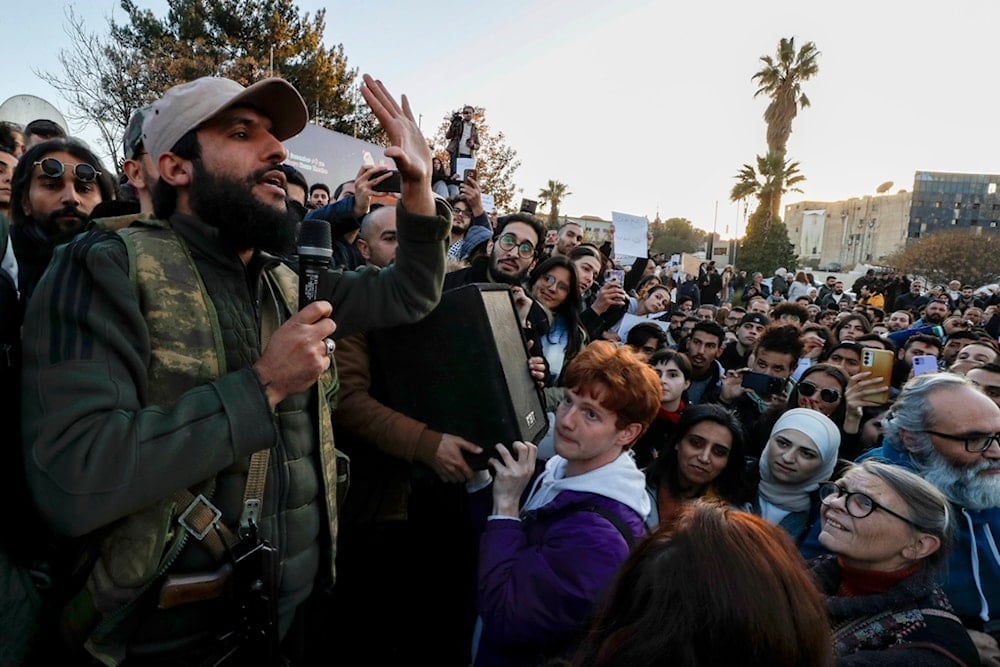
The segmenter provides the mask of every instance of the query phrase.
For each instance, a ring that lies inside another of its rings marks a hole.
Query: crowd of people
[[[0,126],[0,363],[10,394],[2,418],[21,432],[0,484],[14,516],[0,546],[0,663],[10,664],[233,665],[393,664],[478,665],[1000,665],[1000,294],[981,296],[959,281],[929,287],[904,273],[864,274],[853,284],[780,268],[771,276],[709,261],[690,273],[652,253],[621,266],[611,242],[591,243],[574,221],[549,230],[528,211],[503,215],[486,209],[474,165],[480,140],[469,104],[453,115],[446,149],[435,153],[420,132],[406,98],[365,75],[362,94],[387,134],[394,168],[360,163],[356,177],[338,185],[308,182],[280,143],[303,129],[309,110],[290,83],[271,78],[246,87],[224,78],[203,78],[175,87],[135,113],[125,133],[122,175],[112,174],[91,150],[50,121]],[[463,424],[493,417],[490,404],[438,431],[393,404],[391,352],[412,344],[401,332],[430,313],[448,291],[484,283],[508,288],[511,308],[495,323],[521,334],[524,372],[543,403],[549,428],[537,442],[471,442]]]

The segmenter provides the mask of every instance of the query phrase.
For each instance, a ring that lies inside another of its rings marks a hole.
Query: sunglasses
[[[101,173],[88,163],[64,163],[57,159],[53,158],[45,158],[41,160],[34,162],[34,166],[39,166],[43,175],[50,178],[61,178],[65,172],[65,168],[69,166],[73,167],[74,178],[84,183],[89,183],[94,182]]]
[[[814,396],[819,389],[819,396],[821,400],[827,403],[835,403],[841,398],[841,394],[838,390],[827,388],[820,389],[814,384],[807,381],[798,383],[797,388],[800,396],[808,398]]]
[[[498,244],[503,251],[508,251],[517,246],[519,256],[525,259],[530,258],[534,256],[535,249],[533,244],[527,241],[518,243],[516,238],[511,234],[505,234],[500,237]]]

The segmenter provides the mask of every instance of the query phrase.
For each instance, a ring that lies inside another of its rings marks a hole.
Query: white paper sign
[[[492,213],[495,209],[495,201],[493,195],[485,193],[481,193],[481,203],[486,213]]]
[[[462,157],[456,159],[456,168],[455,173],[464,179],[464,174],[466,170],[476,170],[476,160],[473,158],[460,158]]]
[[[612,211],[612,220],[614,227],[614,250],[616,259],[646,257],[648,253],[647,239],[648,221],[645,217]]]

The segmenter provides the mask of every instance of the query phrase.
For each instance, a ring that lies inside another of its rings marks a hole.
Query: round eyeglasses
[[[498,244],[502,250],[509,251],[516,247],[520,257],[526,259],[530,258],[534,256],[535,248],[533,244],[528,241],[518,242],[515,236],[511,234],[504,234],[498,239]]]
[[[81,182],[88,183],[94,182],[101,173],[94,167],[87,163],[64,163],[58,159],[49,157],[32,163],[35,166],[39,166],[43,175],[50,178],[61,178],[65,172],[66,167],[72,166],[74,177]]]
[[[570,285],[560,280],[553,274],[545,274],[538,279],[541,284],[547,287],[554,287],[558,290],[567,293],[570,291]]]

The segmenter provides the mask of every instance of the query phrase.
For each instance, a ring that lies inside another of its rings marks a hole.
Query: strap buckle
[[[199,541],[203,540],[222,517],[222,512],[215,506],[202,494],[198,494],[177,519],[180,525]]]

